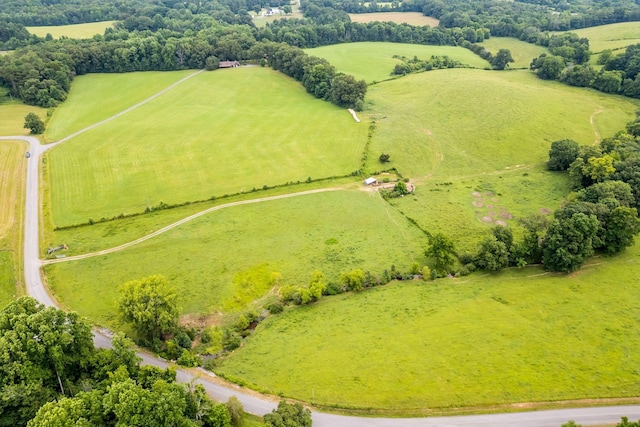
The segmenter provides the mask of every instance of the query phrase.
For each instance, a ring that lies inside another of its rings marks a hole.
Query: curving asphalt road
[[[558,427],[569,420],[573,420],[581,424],[588,425],[618,422],[623,415],[633,419],[640,419],[640,405],[565,409],[527,412],[445,417],[413,418],[373,418],[345,416],[316,412],[312,413],[314,426],[319,427],[511,427]],[[42,281],[39,248],[39,167],[42,154],[48,150],[78,134],[88,130],[88,128],[54,144],[42,146],[37,138],[26,136],[10,136],[0,137],[1,140],[19,140],[27,142],[30,147],[31,156],[28,161],[26,185],[26,205],[24,231],[24,269],[26,289],[28,294],[47,306],[58,306],[47,291]],[[225,401],[231,396],[237,396],[242,403],[246,411],[258,415],[264,415],[277,407],[277,399],[259,395],[232,385],[215,381],[214,375],[202,370],[178,369],[176,378],[182,382],[195,382],[203,385],[210,395],[217,400]],[[144,352],[139,352],[138,356],[142,358],[142,363],[163,368],[169,366],[168,362]],[[109,332],[95,330],[94,335],[94,342],[97,347],[109,348],[111,344]],[[141,103],[91,127],[97,126],[140,106],[185,80],[186,78]]]

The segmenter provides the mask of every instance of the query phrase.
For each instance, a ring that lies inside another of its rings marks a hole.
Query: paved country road
[[[570,419],[586,425],[609,423],[617,423],[622,415],[634,420],[640,418],[640,405],[620,406],[581,408],[500,414],[442,417],[416,418],[377,418],[355,417],[312,412],[314,427],[515,427],[559,427]],[[39,252],[39,166],[41,157],[44,152],[69,139],[69,137],[56,143],[42,146],[37,138],[26,136],[5,136],[0,140],[19,140],[27,142],[30,147],[31,156],[28,160],[26,183],[26,205],[24,231],[24,269],[26,289],[28,294],[47,306],[57,305],[44,286],[41,274],[42,261]],[[277,407],[277,399],[241,389],[233,385],[220,381],[205,371],[197,369],[178,369],[176,378],[182,382],[196,382],[202,384],[213,398],[223,401],[234,395],[241,401],[246,411],[258,415],[264,415]],[[97,347],[109,348],[111,344],[109,333],[101,330],[94,330],[94,342]],[[144,352],[138,352],[143,363],[163,368],[169,366],[168,362]],[[159,93],[129,109],[91,127],[104,123],[146,103],[183,81],[184,79]],[[81,133],[87,128],[73,135]]]

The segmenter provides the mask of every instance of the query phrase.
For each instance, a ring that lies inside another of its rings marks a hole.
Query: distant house
[[[280,15],[284,14],[284,11],[278,8],[271,8],[267,10],[263,12],[262,11],[262,16],[269,16]]]
[[[378,184],[378,182],[375,178],[371,177],[368,178],[364,180],[364,184],[367,186],[376,185]]]
[[[240,66],[240,63],[237,61],[220,61],[219,64],[219,68],[235,68]]]

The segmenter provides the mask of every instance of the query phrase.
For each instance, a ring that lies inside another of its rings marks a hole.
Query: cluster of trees
[[[391,74],[394,75],[406,75],[414,72],[429,71],[436,69],[457,68],[463,68],[468,67],[459,61],[454,60],[447,56],[431,56],[431,58],[424,60],[420,59],[415,56],[412,58],[408,58],[404,56],[394,55],[393,57],[402,61],[402,63],[396,64]]]
[[[640,99],[640,44],[627,47],[625,54],[613,56],[611,51],[606,51],[599,59],[599,63],[603,65],[601,70],[597,71],[589,64],[585,63],[571,62],[571,58],[559,55],[562,51],[556,50],[554,55],[548,55],[544,54],[534,60],[531,64],[531,69],[537,72],[539,78],[551,80],[557,80],[572,86],[592,88],[606,93],[619,94]]]
[[[140,365],[131,341],[119,334],[112,339],[113,349],[94,349],[90,326],[75,313],[67,313],[52,307],[47,308],[28,297],[23,297],[6,306],[0,313],[0,352],[3,362],[0,366],[0,426],[25,426],[34,427],[56,425],[112,426],[122,425],[135,426],[160,425],[230,427],[241,413],[236,401],[231,412],[224,404],[215,403],[208,399],[203,387],[175,383],[175,371]]]
[[[510,50],[506,49],[500,49],[496,55],[493,55],[493,53],[482,46],[475,44],[465,40],[460,45],[470,50],[476,54],[490,63],[494,69],[499,70],[503,70],[508,67],[508,64],[514,61],[512,56]]]
[[[361,110],[367,88],[366,82],[362,80],[357,81],[353,76],[337,72],[333,66],[325,59],[307,55],[302,49],[282,43],[268,42],[259,42],[250,51],[256,52],[264,58],[268,58],[268,64],[273,68],[301,82],[307,91],[317,98],[330,101],[339,106]]]

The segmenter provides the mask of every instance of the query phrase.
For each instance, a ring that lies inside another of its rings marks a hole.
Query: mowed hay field
[[[515,38],[503,37],[492,37],[478,44],[484,47],[495,55],[501,49],[509,49],[515,62],[509,64],[509,68],[513,69],[522,68],[528,69],[533,59],[538,57],[544,53],[549,54],[548,49],[544,47],[525,42]]]
[[[161,202],[171,204],[197,200],[284,183],[348,174],[358,169],[367,134],[367,124],[355,122],[346,110],[312,97],[294,80],[267,68],[249,67],[202,73],[147,104],[119,118],[83,134],[47,153],[50,182],[50,196],[54,223],[59,226],[127,213],[140,212]]]
[[[426,408],[432,409],[571,399],[637,396],[640,378],[637,368],[640,358],[637,348],[640,343],[640,310],[635,302],[640,296],[637,275],[640,270],[640,244],[617,256],[606,260],[594,259],[581,271],[568,276],[546,274],[539,268],[511,269],[495,275],[478,274],[458,279],[440,279],[434,282],[400,282],[358,293],[326,298],[317,304],[290,309],[263,322],[241,347],[222,361],[216,372],[275,393],[309,402],[317,404],[351,408],[382,408],[390,412],[423,414]]]
[[[23,142],[1,140],[0,146],[0,195],[0,308],[12,300],[16,294],[16,281],[21,270],[19,263],[21,259],[22,225],[23,205],[24,199],[23,195],[25,182],[27,158],[25,158],[26,146]]]
[[[228,208],[206,215],[129,249],[109,255],[45,266],[49,286],[64,305],[100,323],[110,322],[115,312],[114,302],[117,297],[117,285],[152,274],[162,274],[177,288],[183,313],[234,312],[270,291],[271,285],[265,278],[276,272],[281,275],[280,284],[307,284],[314,270],[320,270],[331,280],[337,280],[340,273],[359,268],[378,274],[393,264],[404,271],[414,262],[425,263],[423,252],[427,238],[375,193],[354,190],[327,192]],[[244,278],[253,278],[250,285],[244,286]]]
[[[394,54],[411,58],[415,56],[421,59],[428,59],[432,56],[448,56],[453,59],[475,68],[481,68],[490,67],[490,64],[467,49],[449,46],[434,46],[410,44],[378,42],[361,42],[357,43],[346,43],[304,50],[307,54],[327,59],[339,71],[353,75],[358,79],[364,79],[369,83],[389,79],[396,64],[401,63],[401,60],[393,58]]]
[[[191,70],[185,71],[123,73],[103,74],[91,74],[75,77],[68,99],[55,110],[45,132],[45,138],[50,141],[55,141],[119,113],[141,102],[195,72]]]
[[[640,25],[636,22],[625,22],[581,29],[570,31],[590,40],[590,50],[595,53],[599,53],[606,49],[616,50],[617,49],[623,49],[630,45],[640,43]]]
[[[374,12],[376,13],[348,14],[352,22],[362,23],[375,22],[392,22],[400,24],[404,23],[415,26],[424,26],[437,27],[440,21],[436,18],[426,16],[418,12]]]
[[[32,34],[34,34],[40,37],[45,37],[48,33],[55,39],[66,37],[74,39],[84,39],[91,38],[95,35],[103,35],[107,28],[112,28],[115,21],[103,21],[98,22],[58,26],[31,26],[25,28]]]

